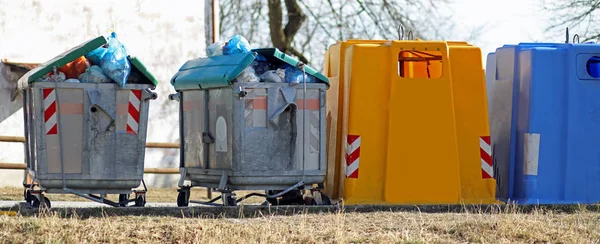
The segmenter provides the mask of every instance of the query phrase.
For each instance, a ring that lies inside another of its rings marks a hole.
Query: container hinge
[[[246,97],[248,95],[247,91],[243,88],[242,87],[238,87],[238,89],[236,92],[234,89],[233,94],[234,96],[240,99]]]
[[[203,143],[207,144],[211,144],[215,142],[215,138],[208,132],[203,132],[202,137]]]

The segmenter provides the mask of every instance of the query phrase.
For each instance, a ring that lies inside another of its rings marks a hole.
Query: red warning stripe
[[[493,178],[493,160],[491,148],[491,140],[490,136],[482,136],[479,138],[480,150],[480,156],[481,166],[482,178],[485,179]]]
[[[360,136],[354,135],[347,135],[346,152],[346,178],[358,178],[358,172],[360,160]]]

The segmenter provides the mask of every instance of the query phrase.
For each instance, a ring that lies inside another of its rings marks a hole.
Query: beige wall
[[[44,62],[76,45],[99,35],[108,35],[112,29],[116,31],[120,39],[127,47],[131,55],[139,57],[161,82],[157,90],[160,99],[151,104],[148,141],[174,142],[178,140],[178,119],[176,102],[168,101],[168,94],[175,92],[169,83],[171,77],[185,61],[203,55],[205,46],[205,1],[191,0],[164,1],[156,0],[88,0],[84,1],[66,0],[0,0],[0,58],[36,62]],[[16,87],[15,72],[10,72],[0,64],[0,135],[23,136],[23,123],[20,96],[12,103],[10,98]],[[178,167],[178,150],[149,149],[146,152],[146,167]],[[0,162],[23,162],[23,145],[18,143],[0,143]],[[154,187],[168,187],[175,186],[179,175],[145,175],[146,183]],[[19,186],[22,179],[22,171],[12,171],[0,170],[0,186],[7,185]]]

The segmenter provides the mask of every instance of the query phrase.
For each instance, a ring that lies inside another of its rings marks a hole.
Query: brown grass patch
[[[0,240],[10,243],[52,242],[63,243],[101,242],[120,243],[158,243],[215,243],[219,242],[252,243],[441,243],[587,243],[600,241],[600,213],[581,211],[571,214],[558,214],[535,211],[529,214],[517,213],[491,214],[453,213],[384,212],[358,213],[304,214],[292,216],[268,216],[252,218],[218,218],[214,219],[200,218],[133,216],[120,216],[81,218],[76,216],[63,218],[55,214],[48,214],[37,217],[16,217],[0,216]]]

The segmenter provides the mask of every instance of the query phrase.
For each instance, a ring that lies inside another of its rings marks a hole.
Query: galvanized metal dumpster
[[[323,183],[326,169],[325,134],[325,92],[328,87],[328,79],[309,67],[305,66],[306,73],[318,78],[319,83],[298,84],[258,82],[254,83],[232,82],[240,73],[254,61],[256,54],[261,54],[274,63],[287,63],[294,66],[298,65],[298,61],[275,49],[257,49],[250,53],[246,53],[189,60],[171,80],[178,93],[170,97],[180,101],[180,128],[181,148],[180,169],[181,173],[179,205],[186,206],[189,202],[189,187],[199,186],[213,188],[226,194],[222,196],[226,205],[232,205],[229,192],[236,190],[274,190],[311,189],[313,184]],[[190,180],[190,185],[184,186],[184,180]]]
[[[101,36],[68,51],[32,70],[19,80],[19,86],[23,93],[23,103],[25,127],[25,143],[27,168],[40,190],[34,189],[34,184],[25,187],[25,199],[36,207],[42,205],[49,207],[50,201],[41,193],[72,193],[95,201],[117,206],[123,206],[132,201],[139,207],[145,204],[145,190],[136,192],[135,201],[127,198],[134,188],[139,187],[143,179],[145,148],[149,105],[148,101],[157,97],[151,90],[157,85],[157,81],[136,58],[130,58],[133,72],[138,75],[138,84],[128,84],[122,89],[115,83],[78,83],[56,82],[36,82],[36,80],[51,71],[105,44],[107,40]],[[115,203],[104,198],[105,194],[120,194],[119,202]]]

